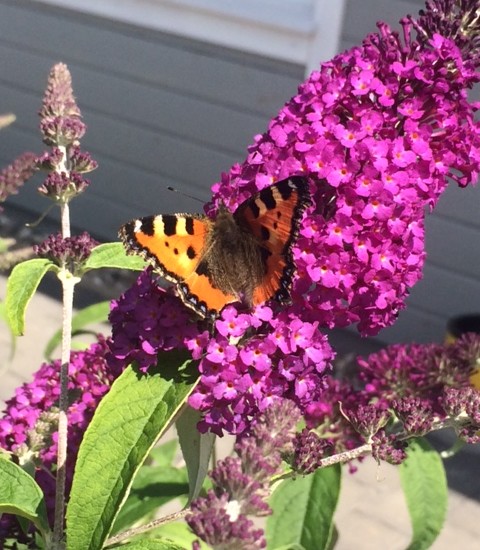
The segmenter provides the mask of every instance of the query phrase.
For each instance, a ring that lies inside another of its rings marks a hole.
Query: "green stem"
[[[53,535],[53,549],[58,550],[65,548],[64,533],[65,502],[66,470],[68,435],[68,374],[70,361],[72,332],[73,302],[74,288],[79,279],[71,274],[65,265],[58,275],[62,284],[63,296],[62,323],[62,340],[61,355],[59,408],[57,454],[57,467],[55,501],[55,511]],[[63,239],[70,236],[70,221],[68,203],[64,203],[61,208],[61,222]]]
[[[67,270],[63,270],[59,275],[62,283],[63,295],[62,340],[60,379],[59,415],[58,428],[57,461],[54,531],[53,540],[55,549],[60,549],[64,547],[63,540],[63,532],[65,512],[65,495],[67,448],[68,436],[68,373],[70,360],[71,346],[71,333],[73,310],[73,303],[74,287],[77,281]]]

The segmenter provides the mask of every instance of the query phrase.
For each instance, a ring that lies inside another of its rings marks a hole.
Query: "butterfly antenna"
[[[198,202],[205,204],[205,201],[197,197],[186,193],[175,188],[171,186],[167,186],[167,189],[170,191],[178,193],[185,197],[189,198]]]

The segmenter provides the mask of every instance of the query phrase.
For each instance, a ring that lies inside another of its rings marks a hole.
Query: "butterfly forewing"
[[[299,227],[304,211],[310,202],[310,198],[307,180],[301,177],[293,177],[266,188],[242,204],[234,214],[239,223],[244,225],[255,235],[259,243],[268,253],[263,255],[265,263],[265,275],[260,285],[255,289],[253,297],[253,305],[259,304],[271,298],[275,298],[282,302],[287,301],[294,269],[291,248],[297,236]]]
[[[185,304],[203,317],[219,311],[227,304],[236,300],[235,296],[230,295],[212,286],[210,279],[204,274],[198,272],[205,249],[206,238],[213,222],[203,216],[177,214],[150,216],[132,221],[121,227],[120,235],[129,253],[137,253],[143,256],[145,260],[149,261],[160,274],[170,281],[177,283],[177,290],[180,297]]]
[[[205,237],[209,229],[209,222],[206,218],[187,215],[178,214],[176,215],[161,215],[145,217],[128,223],[121,228],[120,235],[128,251],[138,253],[151,263],[165,277],[175,282],[186,279],[192,275],[199,261]]]

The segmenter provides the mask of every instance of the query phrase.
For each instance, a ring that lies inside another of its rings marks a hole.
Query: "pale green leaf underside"
[[[189,500],[196,498],[199,494],[206,476],[209,466],[209,462],[216,436],[211,432],[203,434],[198,431],[196,427],[201,418],[200,413],[188,406],[177,420],[176,426],[183,457],[187,466],[189,481]]]

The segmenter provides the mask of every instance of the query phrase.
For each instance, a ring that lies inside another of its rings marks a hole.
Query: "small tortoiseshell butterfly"
[[[215,317],[226,304],[239,301],[251,307],[273,298],[283,303],[288,302],[294,268],[291,250],[296,238],[304,210],[311,203],[307,180],[297,176],[281,181],[262,190],[243,202],[232,215],[222,204],[214,221],[204,215],[190,214],[157,215],[134,220],[122,226],[119,233],[128,253],[136,253],[148,260],[163,277],[175,283],[177,292],[184,303],[202,317]]]

